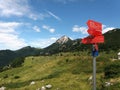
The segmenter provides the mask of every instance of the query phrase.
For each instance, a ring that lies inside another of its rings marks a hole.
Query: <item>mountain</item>
[[[56,41],[56,42],[49,46],[43,49],[44,54],[52,54],[60,52],[68,52],[75,51],[79,51],[88,50],[86,49],[91,50],[92,45],[91,47],[91,45],[87,45],[81,44],[81,39],[72,40],[68,38],[70,37],[64,36],[62,37]],[[104,34],[105,42],[103,44],[99,44],[100,51],[106,51],[115,50],[119,50],[120,48],[120,29],[114,29],[112,30],[111,30],[107,32]]]
[[[65,52],[67,48],[67,46],[68,48],[70,44],[71,45],[73,41],[68,37],[64,35],[65,36],[63,36],[60,38],[54,43],[47,47],[43,49],[41,55],[49,55],[61,52]]]
[[[42,55],[46,54],[44,55],[51,54],[49,55],[61,52],[67,52],[76,51],[80,51],[88,48],[89,47],[91,46],[89,45],[85,45],[81,44],[81,39],[72,40],[68,37],[67,36],[63,36],[60,38],[54,43],[47,47],[43,49]]]
[[[78,51],[91,50],[91,45],[84,45],[80,43],[81,41],[81,39],[72,40],[68,37],[64,35],[65,36],[63,36],[60,38],[54,43],[47,47],[42,49],[38,49],[33,47],[28,46],[15,51],[7,50],[0,50],[0,66],[8,65],[10,62],[17,58],[31,56],[46,55],[50,55],[55,54],[61,52],[69,52]],[[115,29],[111,30],[105,33],[104,35],[105,39],[105,43],[101,44],[99,44],[99,48],[100,48],[99,50],[101,51],[120,50],[120,29]]]
[[[0,50],[0,65],[1,67],[7,65],[13,61],[14,59],[22,57],[30,56],[34,56],[39,55],[41,49],[39,49],[32,47],[28,46],[26,47],[25,47],[15,51],[7,50]]]

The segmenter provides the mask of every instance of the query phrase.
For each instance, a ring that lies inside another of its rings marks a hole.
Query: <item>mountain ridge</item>
[[[89,50],[91,49],[91,45],[85,45],[81,44],[81,38],[73,40],[72,40],[68,37],[64,35],[65,36],[63,36],[54,42],[54,43],[47,47],[42,49],[35,48],[30,46],[24,47],[20,49],[15,51],[9,50],[0,50],[0,66],[8,65],[8,64],[16,58],[23,57],[31,56],[46,55],[50,55],[62,52],[69,52],[78,51]],[[104,34],[105,39],[105,43],[99,45],[100,51],[106,51],[115,50],[119,50],[120,48],[120,29],[114,29],[110,31],[109,31]]]

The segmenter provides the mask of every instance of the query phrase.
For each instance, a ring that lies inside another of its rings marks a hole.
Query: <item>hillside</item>
[[[34,56],[26,57],[25,61],[22,65],[21,67],[13,68],[6,71],[0,73],[0,86],[2,86],[6,87],[7,90],[41,90],[37,88],[40,88],[48,84],[52,85],[52,88],[49,90],[90,90],[92,89],[91,80],[89,80],[92,74],[92,58],[89,52],[87,51],[83,52],[66,53],[62,53],[51,56]],[[106,65],[113,63],[113,61],[111,61],[111,55],[116,55],[116,53],[114,52],[112,52],[108,54],[102,53],[100,53],[100,55],[97,59],[97,90],[119,90],[120,80],[120,74],[118,74],[119,76],[113,78],[109,78],[105,79],[104,69]],[[105,83],[106,82],[111,82],[112,80],[113,85],[107,87]],[[30,84],[31,82],[35,82],[35,84]],[[119,62],[119,66],[118,69],[120,66],[120,62]],[[118,63],[118,62],[114,61],[117,63]]]
[[[114,50],[119,50],[120,48],[120,29],[114,29],[110,31],[108,31],[108,32],[104,34],[105,39],[105,43],[100,46],[100,48],[107,51]]]

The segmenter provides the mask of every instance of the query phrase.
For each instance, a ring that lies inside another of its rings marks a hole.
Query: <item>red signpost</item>
[[[102,35],[100,36],[89,36],[83,39],[82,38],[82,43],[85,44],[89,44],[102,43],[104,42],[104,36]]]
[[[102,24],[98,22],[92,20],[88,20],[87,24],[89,28],[87,31],[89,34],[89,36],[85,38],[82,39],[82,43],[85,44],[89,44],[102,43],[104,42],[104,36],[102,34]]]
[[[90,36],[83,38],[81,42],[84,44],[92,44],[93,46],[92,57],[93,55],[93,90],[96,90],[96,56],[98,56],[98,45],[96,44],[100,43],[104,43],[104,36],[102,34],[102,24],[98,22],[92,20],[88,20],[87,24],[88,26],[88,30],[86,31],[90,34],[88,35]]]

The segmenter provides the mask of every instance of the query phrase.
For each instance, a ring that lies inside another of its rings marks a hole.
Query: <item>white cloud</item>
[[[58,39],[56,37],[53,37],[45,39],[40,39],[33,41],[29,43],[31,46],[37,47],[44,48],[50,45],[56,41]]]
[[[73,32],[79,32],[83,34],[88,34],[87,30],[89,29],[85,27],[81,27],[77,25],[74,25],[72,29]],[[105,25],[102,25],[102,32],[103,34],[110,30],[114,29],[116,27],[109,27]]]
[[[102,30],[103,28],[102,32],[103,34],[111,30],[115,29],[115,27],[109,27],[105,25],[102,25]]]
[[[60,21],[61,21],[61,18],[57,16],[51,12],[47,10],[46,10],[49,14],[50,15],[56,19]]]
[[[20,38],[18,34],[15,30],[15,28],[19,27],[21,24],[22,23],[12,22],[6,22],[8,23],[4,22],[0,22],[0,49],[10,49],[14,50],[18,49],[27,45],[24,40],[25,39]]]
[[[54,33],[55,31],[55,29],[50,27],[51,26],[45,25],[43,25],[42,28],[49,31],[49,32]]]
[[[0,16],[5,17],[18,16],[19,17],[24,16],[30,18],[34,20],[39,20],[37,19],[44,20],[45,18],[49,18],[51,16],[47,13],[36,13],[36,12],[32,10],[32,8],[29,4],[29,0],[0,0]]]
[[[1,16],[7,16],[7,17],[12,15],[21,16],[22,16],[29,12],[28,0],[0,0],[0,10]]]
[[[54,28],[50,28],[49,30],[52,34],[53,32],[54,34],[55,30]]]
[[[39,20],[37,19],[44,20],[45,18],[49,18],[51,16],[49,14],[45,13],[39,13],[33,14],[31,11],[29,14],[29,18],[33,19],[34,20]]]
[[[12,22],[0,22],[0,28],[14,28],[20,25],[22,23]]]
[[[37,32],[40,32],[41,31],[39,27],[38,26],[34,26],[33,29],[34,30]]]
[[[83,34],[87,34],[87,28],[85,27],[81,27],[77,25],[74,25],[72,29],[73,32],[79,32]]]
[[[48,30],[49,30],[50,27],[46,25],[43,25],[42,28]]]
[[[58,39],[56,37],[52,37],[52,38],[49,39],[55,41]]]

